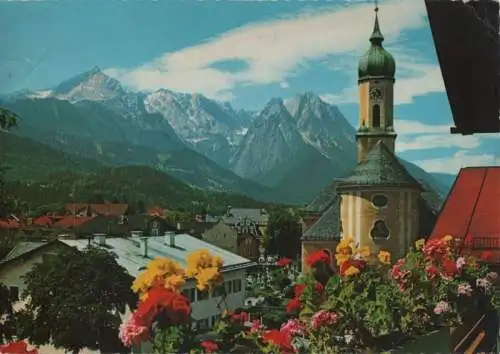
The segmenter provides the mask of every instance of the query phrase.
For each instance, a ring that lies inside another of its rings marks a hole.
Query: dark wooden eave
[[[425,0],[430,25],[445,86],[455,125],[450,129],[451,133],[457,133],[465,135],[477,133],[495,133],[500,132],[499,110],[500,106],[500,86],[499,5],[496,0],[470,1],[466,2],[447,0]]]

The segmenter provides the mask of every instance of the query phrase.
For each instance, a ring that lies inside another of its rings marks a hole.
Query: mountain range
[[[81,165],[119,166],[144,165],[164,172],[192,186],[212,190],[243,194],[262,201],[300,204],[307,203],[334,178],[346,176],[356,163],[355,129],[351,126],[338,108],[323,101],[315,94],[308,92],[288,100],[272,98],[260,112],[234,109],[229,103],[222,103],[198,94],[179,93],[164,89],[153,92],[132,92],[96,67],[62,83],[53,88],[40,91],[23,91],[1,97],[0,104],[20,115],[23,121],[13,133],[23,138],[37,141],[59,151],[84,159]],[[443,196],[447,193],[452,176],[432,176],[413,164],[402,161],[414,176]]]

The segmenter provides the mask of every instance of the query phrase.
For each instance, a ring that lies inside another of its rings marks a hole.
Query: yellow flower
[[[216,256],[212,256],[211,263],[211,267],[215,267],[219,268],[222,267],[223,263],[222,259],[221,258]]]
[[[353,242],[352,238],[343,238],[339,243],[336,248],[336,253],[345,254],[352,254],[352,242]]]
[[[223,265],[223,262],[221,258],[210,254],[208,250],[201,249],[203,250],[198,250],[191,253],[187,258],[187,263],[186,274],[191,277],[194,277],[204,269],[207,268],[215,268],[217,269]]]
[[[171,289],[176,291],[180,290],[185,283],[184,277],[181,275],[171,275],[165,279],[165,288]]]
[[[349,267],[344,273],[345,276],[352,276],[357,274],[360,273],[360,270],[357,268],[353,266],[349,266]]]
[[[170,259],[161,257],[157,257],[147,265],[147,269],[159,275],[164,276],[175,275],[180,275],[184,273],[183,269],[179,264],[175,262]]]
[[[369,246],[362,246],[364,247],[360,247],[356,252],[363,258],[367,258],[370,257],[371,253],[371,250]]]
[[[447,235],[445,236],[444,236],[442,240],[447,243],[453,240],[453,237],[451,235]]]
[[[146,293],[148,292],[144,293],[139,296],[141,302],[142,302],[146,301],[148,297],[148,293]]]
[[[146,270],[139,274],[134,281],[132,285],[132,290],[136,293],[147,291],[154,284],[158,277],[158,274],[154,272],[147,269]]]
[[[391,255],[389,252],[385,251],[380,251],[378,255],[378,258],[381,263],[386,264],[390,264],[391,262]]]
[[[342,254],[339,253],[335,255],[337,261],[337,265],[340,266],[346,261],[350,259],[351,257],[350,255]]]
[[[202,291],[206,289],[207,287],[211,288],[215,283],[219,282],[221,277],[219,271],[217,267],[210,267],[200,270],[200,271],[196,276],[197,284],[197,288]]]
[[[415,242],[415,246],[416,250],[421,250],[425,244],[425,239],[420,239]]]

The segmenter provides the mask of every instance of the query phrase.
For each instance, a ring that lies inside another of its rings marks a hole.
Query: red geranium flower
[[[301,303],[299,299],[294,298],[289,301],[286,307],[286,312],[289,314],[291,314],[297,311],[299,311],[301,307]]]
[[[232,314],[231,316],[231,320],[234,322],[241,323],[245,322],[249,320],[249,316],[248,313],[244,312],[241,312],[237,314]]]
[[[164,311],[171,323],[178,324],[184,323],[188,320],[191,313],[191,306],[188,298],[181,294],[165,288],[163,287],[154,287],[149,290],[147,299],[140,303],[135,313],[137,323],[142,326],[149,327],[152,321],[157,314]]]
[[[296,284],[294,287],[294,297],[298,299],[299,299],[303,292],[306,287],[307,287],[306,284]]]
[[[276,262],[276,265],[279,267],[284,267],[289,265],[290,263],[291,265],[292,260],[288,258],[282,258],[280,259]]]
[[[28,350],[28,345],[26,342],[22,341],[17,341],[19,342],[15,342],[9,343],[5,345],[0,345],[0,354],[38,354],[38,350],[36,349]]]
[[[213,353],[217,352],[219,348],[217,344],[217,343],[214,342],[209,340],[207,340],[200,343],[200,346],[204,349],[205,353]]]
[[[433,279],[437,276],[438,272],[438,268],[433,265],[429,265],[425,268],[425,272],[426,272],[429,279]]]
[[[271,330],[264,333],[263,336],[263,341],[266,343],[271,343],[279,347],[283,354],[284,353],[293,353],[294,349],[287,334],[275,329],[276,330]]]
[[[454,261],[450,259],[446,259],[445,261],[444,259],[443,266],[444,274],[447,276],[453,277],[454,276],[458,273],[458,269],[455,261]]]
[[[329,263],[331,263],[331,259],[330,255],[323,250],[321,250],[308,255],[308,256],[306,260],[308,265],[311,267],[320,262]]]
[[[322,295],[324,291],[324,287],[322,283],[316,282],[315,286],[315,290],[318,294]]]
[[[350,259],[352,260],[348,260],[342,263],[340,270],[340,275],[343,276],[344,276],[346,271],[351,267],[354,267],[360,270],[361,272],[366,266],[366,262],[361,260],[356,260]]]

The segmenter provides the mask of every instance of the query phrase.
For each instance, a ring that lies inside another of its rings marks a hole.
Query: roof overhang
[[[499,17],[499,5],[497,1],[491,0],[468,2],[445,0],[425,0],[429,21],[438,58],[455,126],[450,128],[450,133],[466,135],[477,133],[493,133],[500,132],[499,112],[500,108],[500,50],[498,29]]]

